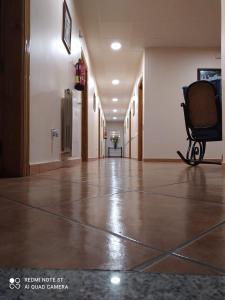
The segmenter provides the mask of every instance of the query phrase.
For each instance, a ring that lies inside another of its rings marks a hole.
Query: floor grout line
[[[161,261],[167,257],[171,256],[171,253],[169,252],[165,252],[160,255],[151,259],[147,260],[143,263],[138,265],[137,266],[132,268],[131,270],[134,271],[142,272],[149,267]]]
[[[71,181],[63,180],[63,182],[65,182],[69,183],[71,182],[79,184],[80,183],[86,183],[87,185],[99,187],[103,187],[106,185],[102,184],[97,184],[89,182],[88,183],[88,179],[82,180],[80,181],[79,179],[75,180],[77,179]],[[154,189],[164,187],[175,185],[186,183],[188,183],[189,182],[185,180],[185,181],[170,183],[171,184],[166,184],[154,186],[151,188]],[[61,180],[54,178],[47,178],[50,177],[49,175],[38,175],[38,177],[44,178],[56,181],[58,181],[62,182]],[[127,191],[131,191],[135,190],[136,191],[149,193],[148,191],[144,191],[144,190],[137,188],[132,189]],[[132,178],[136,177],[139,178],[139,176],[137,175],[133,176],[130,177]],[[112,185],[109,185],[109,187],[115,188]],[[115,187],[116,188],[114,189],[118,189],[122,190],[121,188]],[[125,177],[125,176],[126,175],[122,176]]]
[[[114,192],[104,193],[106,194],[101,194],[94,196],[87,197],[83,198],[75,199],[77,200],[72,200],[72,202],[76,202],[84,200],[95,199],[97,198],[108,197],[119,194],[125,194],[129,192],[139,192],[135,190],[122,190],[117,188],[113,188],[111,189],[115,191]],[[10,197],[3,194],[1,194],[1,186],[0,188],[0,197],[20,203],[24,204],[26,203],[9,198]],[[102,188],[102,186],[95,186],[91,185],[91,187]],[[39,207],[33,206],[34,208],[38,208]],[[47,206],[43,206],[46,207],[47,209]],[[65,200],[64,203],[66,203]],[[5,189],[5,186],[4,187]]]
[[[219,227],[225,224],[225,220],[221,222],[220,222],[199,234],[197,235],[192,239],[181,244],[177,247],[173,249],[169,250],[165,253],[165,257],[160,258],[160,257],[158,258],[156,262],[153,260],[155,259],[147,261],[142,264],[141,264],[134,268],[135,270],[139,271],[143,271],[147,268],[151,266],[154,263],[158,262],[157,263],[163,259],[167,256],[171,255],[175,255],[177,254],[176,251],[179,251],[197,241],[207,235],[211,232],[215,230]],[[221,269],[225,274],[225,269]],[[162,248],[161,251],[163,251]],[[216,265],[215,268],[217,268]]]
[[[155,247],[150,246],[139,241],[124,235],[118,234],[109,230],[107,230],[103,229],[91,224],[86,223],[82,223],[82,222],[76,219],[72,219],[63,215],[55,213],[43,208],[34,206],[32,205],[26,204],[22,202],[3,196],[0,193],[0,197],[23,206],[33,209],[35,209],[53,216],[63,219],[72,223],[75,223],[80,225],[83,227],[96,230],[100,232],[102,232],[106,234],[110,234],[124,240],[135,243],[136,244],[143,247],[160,252],[164,252],[163,251]]]
[[[199,265],[207,267],[213,269],[222,273],[223,274],[225,274],[225,269],[219,268],[216,266],[209,264],[206,262],[200,261],[193,258],[184,256],[179,254],[173,253],[172,256],[177,257],[183,260],[187,261],[191,263],[199,264]]]
[[[200,239],[206,236],[210,233],[212,232],[221,226],[225,225],[225,220],[223,221],[222,221],[208,228],[208,229],[197,235],[192,239],[181,244],[177,247],[171,251],[169,252],[176,253],[178,251],[179,251],[188,246],[189,246]]]
[[[72,219],[63,215],[49,211],[47,207],[45,208],[38,207],[15,200],[1,194],[1,189],[0,191],[0,196],[8,200],[32,209],[35,209],[48,214],[65,220],[69,222],[78,224],[83,227],[101,232],[105,234],[110,234],[119,238],[123,240],[126,240],[139,245],[143,247],[161,252],[161,254],[152,258],[137,266],[131,269],[133,271],[137,271],[142,272],[149,267],[154,265],[162,261],[167,257],[172,256],[207,267],[211,268],[220,272],[225,273],[225,270],[217,267],[213,265],[190,258],[175,252],[181,250],[202,238],[219,227],[225,225],[225,220],[212,226],[206,230],[199,234],[194,237],[194,238],[179,245],[175,249],[167,251],[162,250],[143,243],[130,237],[107,230],[103,229],[91,224],[85,223],[76,219]],[[186,199],[190,200],[194,202],[200,202],[213,204],[218,205],[225,205],[225,204],[220,202],[199,200],[191,198],[181,197],[183,196],[177,196],[154,192],[154,190],[146,191],[139,189],[123,190],[119,188],[109,185],[109,189],[110,188],[117,190],[115,193],[111,193],[102,195],[98,195],[94,197],[88,197],[84,199],[81,198],[73,201],[79,201],[101,197],[111,196],[115,195],[124,194],[131,192],[144,193],[154,195],[160,195],[169,197],[182,199]],[[78,184],[85,183],[90,186],[103,189],[104,185],[100,185],[88,182],[88,180],[84,180],[70,181],[65,180],[63,182],[68,183],[73,183]],[[185,183],[189,183],[191,181],[183,181],[169,184],[156,186],[151,189],[153,189],[171,186],[178,185]],[[39,175],[35,178],[48,179],[57,182],[62,182],[60,179],[51,178],[47,175]],[[132,177],[140,178],[136,175]],[[202,186],[201,184],[196,186]]]
[[[218,206],[219,205],[225,206],[225,204],[223,201],[221,204],[221,202],[206,200],[207,201],[201,200],[199,200],[192,198],[181,196],[169,195],[171,194],[157,192],[151,191],[138,190],[132,189],[134,190],[123,190],[126,192],[134,192],[146,194],[153,195],[159,195],[172,198],[181,199],[189,200],[195,203],[201,202],[202,203],[210,204]],[[116,193],[114,194],[120,194],[120,192]]]
[[[133,192],[149,194],[154,195],[159,195],[176,198],[177,199],[183,199],[190,200],[195,202],[199,202],[208,203],[216,205],[225,205],[225,203],[216,201],[212,201],[208,200],[206,201],[202,200],[198,200],[195,198],[173,195],[165,193],[160,192],[156,192],[153,190],[162,187],[164,187],[186,183],[187,183],[187,181],[183,181],[185,182],[174,183],[163,185],[152,187],[152,190],[148,191],[136,188],[127,189],[123,189],[119,187],[115,187],[111,185],[108,186],[108,188],[112,188],[116,191],[112,193],[107,193],[103,195],[99,195],[100,197],[118,194],[121,194],[129,192]],[[73,183],[78,184],[82,183],[86,183],[88,185],[92,187],[100,188],[104,188],[106,186],[92,183],[88,183],[87,181],[71,181],[63,180],[64,183],[68,183],[66,184]],[[42,176],[37,175],[36,179],[37,178],[47,179],[51,181],[58,182],[62,182],[62,180],[57,179],[53,178],[48,178],[48,176],[46,175],[40,175]],[[84,198],[86,199],[95,198],[99,196],[98,194],[98,196]],[[74,200],[77,201],[82,199],[77,199],[79,200]],[[1,189],[0,187],[0,191],[1,193]]]
[[[156,265],[167,258],[171,257],[176,257],[184,261],[188,261],[189,263],[193,263],[216,271],[220,273],[222,274],[220,275],[225,275],[225,269],[219,268],[216,266],[190,258],[191,257],[186,257],[182,255],[177,254],[168,252],[163,255],[156,257],[151,260],[147,261],[143,264],[138,266],[138,267],[133,268],[132,271],[145,272],[145,270]]]
[[[141,242],[130,237],[115,233],[109,230],[106,230],[98,227],[91,224],[83,223],[81,221],[74,219],[72,219],[63,215],[52,212],[46,209],[28,204],[6,197],[5,196],[0,194],[0,196],[10,201],[21,205],[30,208],[35,209],[53,216],[63,219],[72,223],[75,223],[80,225],[83,227],[96,230],[105,234],[110,234],[119,238],[125,240],[132,242],[140,246],[153,250],[161,252],[161,255],[146,261],[138,266],[133,268],[132,270],[141,271],[145,270],[145,269],[153,264],[162,260],[166,257],[170,255],[176,255],[176,251],[179,251],[195,242],[205,236],[212,231],[225,224],[225,220],[213,226],[199,234],[192,239],[181,244],[177,247],[173,249],[169,250],[163,250],[153,246],[145,244]]]
[[[201,200],[199,200],[195,198],[191,198],[182,196],[178,196],[172,195],[166,193],[154,192],[152,190],[151,194],[158,195],[166,196],[169,197],[178,199],[182,199],[189,200],[195,202],[199,202],[213,204],[219,206],[217,205],[221,205],[224,206],[225,204],[223,201],[221,204],[221,202],[206,200],[207,201]],[[148,193],[147,191],[146,193]]]

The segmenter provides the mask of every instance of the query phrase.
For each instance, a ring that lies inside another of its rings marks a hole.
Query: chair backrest
[[[190,128],[211,128],[215,126],[220,122],[219,117],[220,113],[216,95],[217,94],[215,86],[211,83],[207,81],[196,81],[189,86],[185,91],[185,101],[186,101],[189,124]]]

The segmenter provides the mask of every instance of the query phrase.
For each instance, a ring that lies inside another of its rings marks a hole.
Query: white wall
[[[186,133],[184,123],[184,116],[180,104],[183,100],[182,87],[191,83],[197,80],[197,68],[221,68],[221,61],[217,58],[221,55],[219,49],[206,49],[172,48],[150,48],[145,50],[144,77],[144,159],[166,158],[171,159],[178,158],[176,151],[181,150],[185,152],[186,148]],[[220,142],[216,142],[207,145],[206,157],[213,158],[221,158],[222,148]]]
[[[89,83],[89,109],[88,113],[89,121],[89,157],[97,157],[98,151],[97,127],[98,113],[93,112],[92,105],[93,93],[96,92],[97,98],[97,108],[101,105],[93,75],[90,62],[84,40],[79,38],[79,30],[78,19],[76,15],[73,0],[67,0],[73,23],[72,32],[72,52],[69,56],[61,39],[62,27],[62,22],[63,0],[31,0],[31,28],[30,67],[30,164],[56,161],[60,160],[61,146],[61,132],[59,137],[52,140],[50,132],[52,127],[61,130],[61,100],[64,95],[64,89],[68,88],[73,89],[74,83],[74,66],[81,54],[81,45],[83,49],[88,63],[89,75],[88,81]],[[73,153],[74,157],[79,158],[81,149],[75,148],[81,145],[74,140],[73,143]],[[75,102],[80,100],[81,93],[76,90],[74,96]],[[73,123],[76,124],[76,119]]]
[[[124,150],[124,123],[122,122],[106,122],[107,133],[107,137],[108,137],[106,141],[106,156],[108,156],[108,147],[112,147],[114,146],[112,142],[110,140],[110,132],[115,131],[120,132],[120,138],[118,143],[118,147],[123,147],[123,152]]]

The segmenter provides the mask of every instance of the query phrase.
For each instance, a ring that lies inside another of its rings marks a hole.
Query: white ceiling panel
[[[90,54],[98,87],[103,107],[107,120],[111,120],[116,114],[112,112],[113,108],[118,109],[118,120],[123,120],[130,99],[133,87],[139,68],[143,51],[145,47],[216,47],[220,46],[221,6],[220,0],[112,0],[74,0],[76,8],[82,24],[83,32]],[[120,51],[114,52],[110,49],[110,43],[116,40],[121,42],[122,48]],[[114,86],[110,83],[114,79],[120,79],[120,86]],[[115,103],[111,102],[113,97],[119,98],[119,102]]]

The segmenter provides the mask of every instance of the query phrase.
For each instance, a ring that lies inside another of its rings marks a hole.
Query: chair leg
[[[204,154],[205,154],[206,144],[205,142],[200,142],[194,141],[189,139],[189,144],[188,149],[186,155],[186,159],[184,156],[180,151],[177,151],[177,153],[182,160],[187,164],[191,166],[195,166],[203,162]]]
[[[180,151],[177,151],[177,153],[182,160],[187,164],[191,166],[195,166],[199,164],[200,162],[189,160],[191,159],[186,159]]]
[[[184,156],[180,151],[177,151],[177,153],[182,160],[187,164],[191,166],[195,166],[199,164],[214,164],[221,165],[221,162],[217,161],[205,161],[204,158],[206,147],[206,142],[199,142],[188,139],[189,140],[189,144],[188,149],[186,155],[186,159]]]

